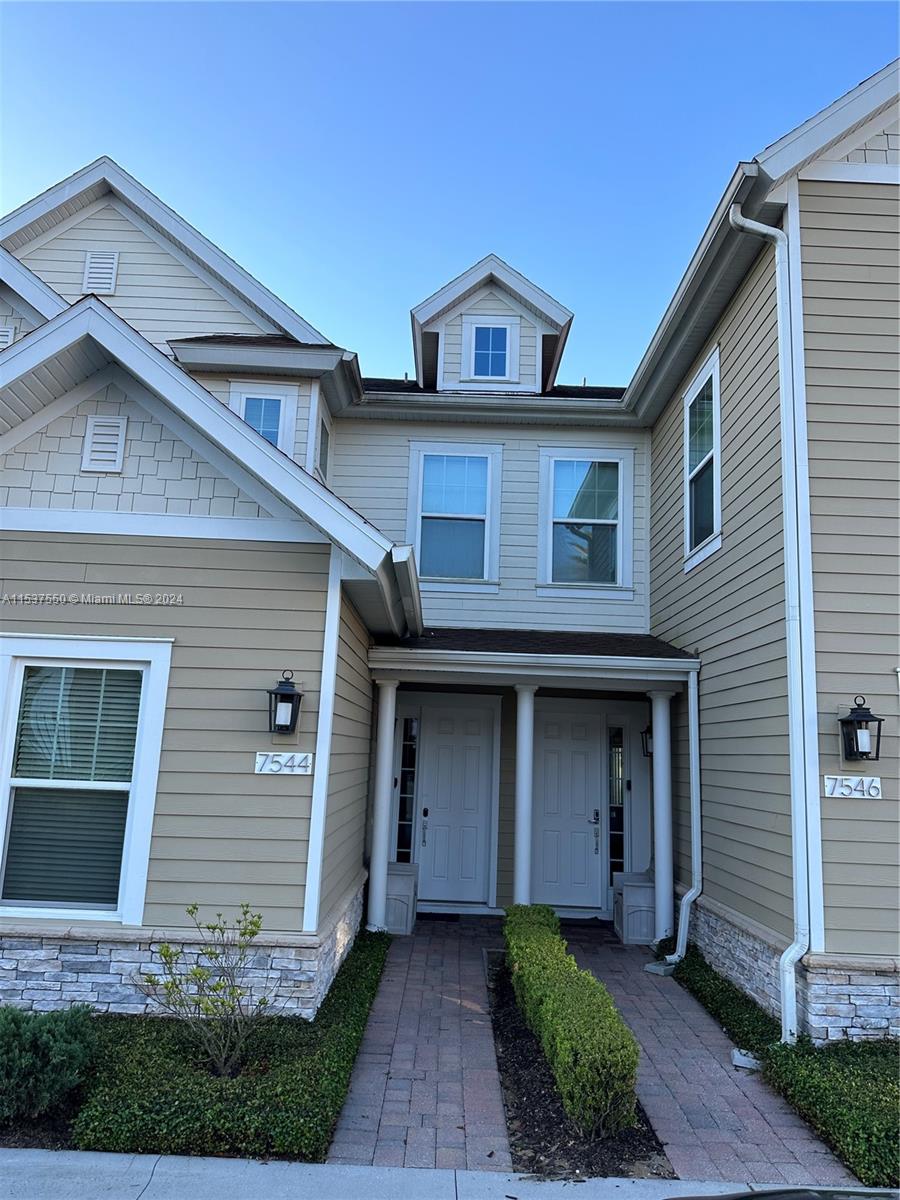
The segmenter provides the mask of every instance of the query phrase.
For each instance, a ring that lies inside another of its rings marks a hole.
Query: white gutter
[[[697,672],[692,672],[688,678],[689,758],[689,775],[691,830],[691,886],[681,899],[678,923],[676,948],[674,953],[666,957],[665,962],[673,967],[685,957],[688,939],[690,912],[693,903],[701,893],[703,882],[701,808],[699,716],[699,677]]]
[[[796,965],[810,947],[810,918],[808,797],[811,787],[818,798],[818,780],[807,775],[807,685],[815,686],[815,680],[804,679],[804,616],[811,617],[811,594],[802,597],[801,580],[807,566],[811,578],[811,562],[801,550],[801,512],[809,522],[809,496],[805,470],[800,470],[798,449],[806,454],[806,428],[799,431],[795,384],[789,240],[784,230],[742,217],[740,204],[733,204],[728,215],[732,228],[774,243],[775,259],[783,498],[788,714],[793,882],[794,939],[781,956],[779,964],[782,1042],[793,1043],[797,1037],[797,998]],[[813,701],[812,722],[815,726],[815,705]]]

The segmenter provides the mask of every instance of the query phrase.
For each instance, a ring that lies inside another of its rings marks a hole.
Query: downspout
[[[699,673],[695,670],[688,676],[689,775],[691,830],[691,886],[681,899],[678,923],[676,948],[674,953],[666,957],[665,963],[673,968],[684,958],[687,947],[691,906],[702,891],[703,879],[700,776],[699,715]]]
[[[783,496],[789,751],[791,790],[791,825],[793,882],[794,938],[779,960],[782,1042],[793,1043],[797,1037],[797,994],[796,965],[810,947],[810,918],[807,795],[800,577],[800,531],[795,390],[794,385],[789,239],[784,230],[743,217],[740,204],[731,205],[728,221],[735,230],[765,239],[775,245],[775,258]]]

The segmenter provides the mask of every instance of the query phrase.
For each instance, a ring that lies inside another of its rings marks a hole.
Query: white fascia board
[[[469,675],[513,675],[532,678],[565,676],[572,679],[591,680],[595,683],[603,679],[633,679],[661,681],[684,681],[700,668],[700,659],[594,656],[443,651],[375,646],[369,652],[369,666],[380,672],[432,671]]]
[[[900,60],[894,60],[875,74],[763,150],[754,159],[774,182],[797,171],[802,165],[818,155],[878,110],[896,100],[900,86]]]
[[[95,297],[87,297],[52,321],[27,335],[0,356],[0,388],[11,383],[83,337],[90,336],[136,378],[241,465],[348,554],[374,573],[389,557],[393,544],[322,484],[269,443]]]
[[[6,284],[32,308],[47,320],[52,319],[69,307],[67,302],[38,276],[4,248],[0,247],[0,280]]]
[[[0,243],[80,193],[102,183],[144,217],[159,226],[175,242],[220,278],[240,296],[270,319],[275,325],[302,341],[327,343],[328,339],[188,223],[110,158],[101,157],[0,220]]]

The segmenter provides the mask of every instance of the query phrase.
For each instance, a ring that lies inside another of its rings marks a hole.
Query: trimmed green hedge
[[[536,905],[510,907],[504,927],[508,963],[516,998],[529,1027],[537,1037],[552,1070],[565,1109],[572,1121],[588,1136],[608,1136],[635,1124],[635,1087],[638,1058],[638,1045],[618,1012],[606,988],[589,973],[579,969],[559,933],[559,922],[551,908]]]
[[[323,1161],[343,1102],[390,941],[386,935],[362,933],[338,973],[314,1022],[295,1017],[260,1017],[248,1044],[245,1068],[236,1078],[215,1077],[195,1059],[196,1053],[181,1022],[160,1017],[98,1017],[101,1043],[97,1069],[72,1131],[79,1149],[120,1152],[200,1155],[283,1156],[310,1161]]]
[[[5,1125],[19,1118],[36,1118],[60,1103],[67,1094],[80,1084],[93,1054],[94,1036],[90,1007],[74,1005],[71,1009],[42,1013],[25,1011],[14,1007],[0,1007],[0,1125]]]
[[[895,1187],[900,1186],[898,1120],[900,1107],[900,1043],[891,1040],[845,1041],[817,1048],[806,1038],[793,1045],[780,1044],[780,1023],[732,983],[717,973],[692,944],[673,976],[705,1006],[738,1045],[762,1059],[764,1076],[826,1141],[865,1185],[872,1187]]]

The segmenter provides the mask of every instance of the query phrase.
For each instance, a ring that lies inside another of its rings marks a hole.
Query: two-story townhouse
[[[419,910],[489,914],[512,902],[543,901],[574,917],[612,919],[633,940],[659,941],[679,929],[678,955],[690,932],[720,968],[782,1015],[786,1035],[883,1032],[896,986],[896,673],[895,372],[897,186],[896,67],[890,67],[738,169],[629,388],[567,387],[556,382],[573,314],[497,257],[490,255],[411,310],[415,378],[374,379],[110,160],[103,158],[0,221],[0,422],[4,676],[0,987],[11,1000],[44,1008],[82,998],[120,1010],[144,1003],[130,980],[154,939],[187,940],[183,907],[197,899],[206,912],[247,900],[264,914],[266,966],[288,1008],[314,1012],[366,909],[370,926],[389,924],[413,875]],[[860,691],[885,722],[879,765],[841,762],[839,721]],[[874,778],[866,796],[822,796],[821,776]]]

